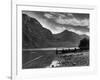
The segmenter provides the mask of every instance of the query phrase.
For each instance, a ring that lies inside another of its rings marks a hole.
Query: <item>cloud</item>
[[[73,29],[68,29],[68,31],[70,31],[80,35],[84,35],[84,34],[89,36],[89,32],[79,31],[81,30],[76,30],[72,28]]]
[[[44,13],[45,18],[48,19],[49,23],[50,23],[51,20],[52,22],[53,23],[49,24],[49,28],[53,34],[55,34],[63,32],[65,30],[67,30],[73,32],[77,34],[82,35],[84,34],[89,36],[88,28],[89,26],[89,18],[84,16],[86,14],[81,15],[83,14],[79,15],[81,14],[75,14],[77,15],[70,13],[58,13],[53,12],[49,13]]]
[[[68,25],[77,26],[88,27],[89,25],[89,19],[87,18],[83,18],[85,19],[80,18],[80,19],[74,16],[73,14],[69,13],[64,14],[60,13],[45,13],[44,15],[45,17],[54,21],[59,24],[63,24]]]
[[[47,13],[43,15],[45,16],[45,17],[49,19],[53,18],[53,15]]]
[[[66,18],[64,19],[60,17],[54,20],[57,22],[55,23],[68,25],[77,26],[89,26],[89,20],[87,19],[79,20],[75,18],[67,19]]]
[[[51,12],[24,12],[31,17],[35,18],[40,22],[43,27],[49,29],[53,34],[57,34],[63,32],[65,30],[67,30],[73,32],[77,34],[82,35],[84,34],[89,36],[89,19],[88,15],[84,14],[69,13],[65,13]]]
[[[55,29],[51,28],[51,32],[54,34],[57,34],[62,32],[67,29],[64,28],[66,27],[55,27]]]
[[[73,17],[73,14],[69,13],[68,12],[67,16],[72,17]]]

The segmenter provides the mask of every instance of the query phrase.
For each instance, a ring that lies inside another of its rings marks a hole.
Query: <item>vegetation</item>
[[[80,49],[83,50],[89,50],[89,39],[85,38],[81,40],[79,46]]]

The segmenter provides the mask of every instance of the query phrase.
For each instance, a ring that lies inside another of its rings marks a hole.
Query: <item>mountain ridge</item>
[[[66,30],[58,34],[51,34],[53,33],[49,30],[45,28],[41,25],[39,21],[34,18],[27,16],[29,15],[23,14],[22,15],[22,41],[23,39],[22,44],[23,48],[41,48],[56,47],[76,47],[78,46],[80,41],[82,38],[83,37],[73,32]]]

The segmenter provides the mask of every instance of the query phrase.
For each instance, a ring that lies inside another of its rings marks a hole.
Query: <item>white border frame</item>
[[[56,4],[45,4],[37,5],[35,2],[34,4],[32,3],[13,2],[12,5],[12,55],[11,53],[12,57],[12,64],[11,71],[12,69],[11,73],[12,77],[13,80],[16,79],[20,79],[22,80],[26,78],[26,79],[29,78],[36,78],[41,77],[39,78],[48,77],[65,76],[69,75],[67,76],[74,75],[83,75],[92,74],[96,73],[97,69],[96,58],[96,54],[93,53],[96,53],[96,41],[95,43],[96,35],[96,9],[95,7],[85,6],[86,7],[81,6],[69,5],[65,6],[67,5],[58,4],[54,5]],[[78,13],[89,13],[90,15],[90,27],[91,25],[90,32],[90,37],[91,35],[90,40],[91,40],[90,43],[91,44],[90,51],[90,62],[91,62],[89,67],[72,67],[60,68],[46,69],[42,68],[44,69],[31,69],[23,70],[21,69],[22,67],[21,61],[22,63],[21,58],[22,56],[20,55],[22,51],[20,50],[22,49],[21,40],[22,35],[21,34],[22,28],[21,30],[22,25],[20,24],[22,24],[21,13],[22,10],[29,10],[33,11],[31,10],[47,11],[47,10],[51,11],[62,12],[62,8],[63,10],[63,12],[73,12],[71,11]],[[25,7],[26,6],[28,7]],[[33,76],[34,75],[36,76]]]

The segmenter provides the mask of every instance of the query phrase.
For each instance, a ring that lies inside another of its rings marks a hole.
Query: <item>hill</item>
[[[41,25],[39,21],[34,18],[27,16],[29,15],[23,14],[22,15],[22,44],[23,48],[41,48],[56,47],[76,47],[78,46],[80,41],[83,37],[73,32],[66,30],[61,33],[57,34],[52,34],[51,31],[45,28]]]

